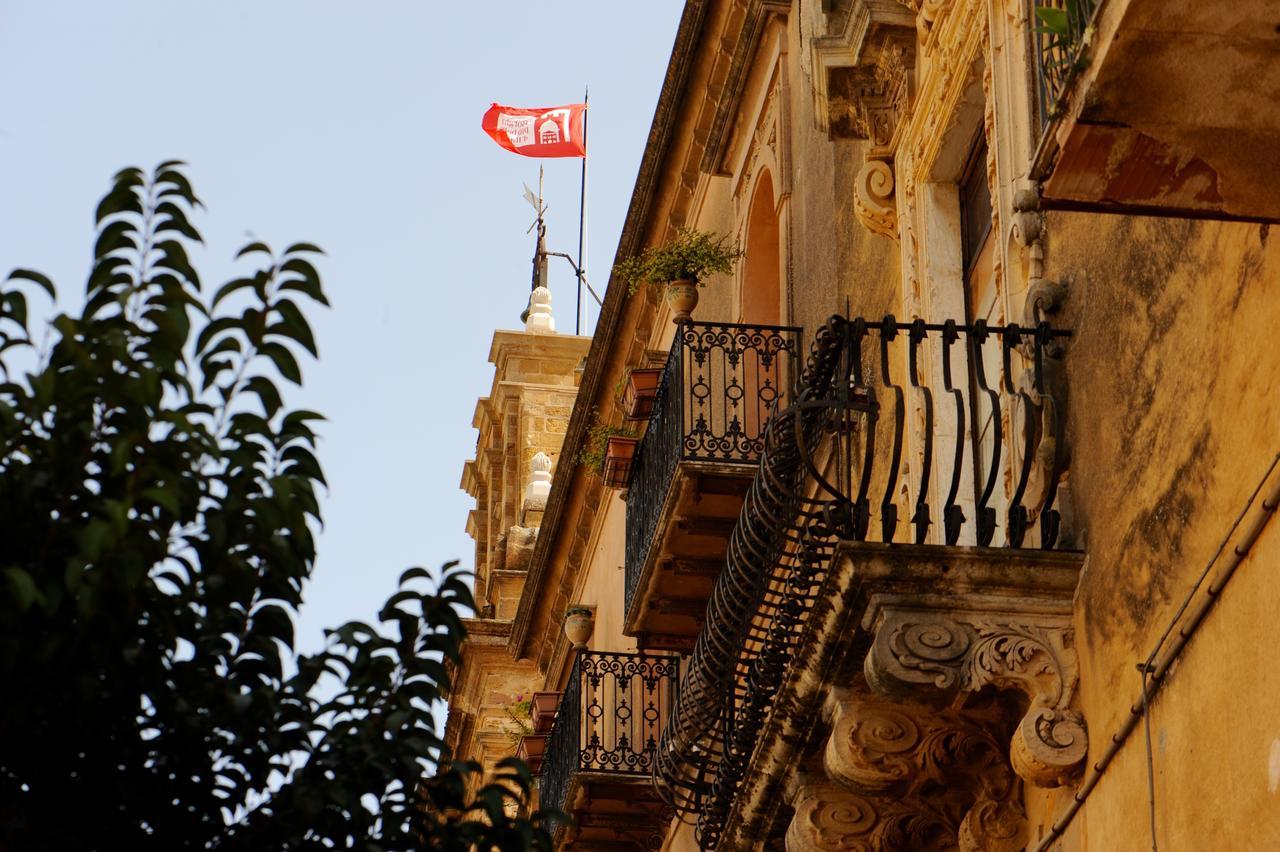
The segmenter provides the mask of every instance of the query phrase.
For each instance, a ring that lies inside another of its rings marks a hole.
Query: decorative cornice
[[[843,136],[847,127],[842,82],[839,78],[874,60],[868,54],[869,44],[874,48],[885,29],[912,29],[915,16],[895,0],[856,0],[844,20],[841,32],[812,39],[810,48],[813,60],[814,110],[820,130]]]
[[[704,174],[727,175],[724,159],[731,137],[732,118],[738,109],[751,66],[750,60],[756,52],[769,19],[774,16],[786,17],[790,10],[791,0],[750,0],[744,23],[735,45],[724,90],[717,102],[715,113],[703,153],[700,169]]]

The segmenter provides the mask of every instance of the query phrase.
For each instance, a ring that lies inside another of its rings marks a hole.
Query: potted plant
[[[734,264],[742,255],[741,249],[729,243],[727,235],[718,236],[687,228],[680,228],[675,239],[657,247],[651,247],[619,264],[615,271],[629,284],[629,292],[634,292],[643,283],[666,286],[667,301],[673,311],[675,323],[688,322],[699,298],[698,289],[710,275],[731,272]]]
[[[625,427],[601,423],[597,421],[588,431],[584,446],[579,455],[579,463],[600,474],[609,487],[625,487],[630,474],[631,463],[639,439],[634,431]]]
[[[521,738],[517,747],[516,756],[526,764],[532,774],[539,774],[544,755],[549,734],[545,733],[530,733]]]
[[[564,633],[575,649],[585,649],[594,629],[594,608],[582,605],[573,605],[566,609],[564,624]]]
[[[623,393],[624,416],[630,420],[647,420],[652,414],[663,372],[663,368],[653,368],[635,368],[629,371]]]
[[[531,713],[534,733],[549,733],[553,725],[560,701],[561,693],[556,691],[541,691],[533,693],[532,700],[533,700]]]

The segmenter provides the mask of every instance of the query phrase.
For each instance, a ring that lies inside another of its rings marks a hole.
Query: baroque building
[[[1280,848],[1280,678],[1269,659],[1280,602],[1280,533],[1270,524],[1280,500],[1280,351],[1269,343],[1280,323],[1280,253],[1268,230],[1280,217],[1280,3],[1262,0],[689,0],[682,18],[621,239],[619,260],[690,228],[730,235],[746,252],[733,273],[707,282],[692,321],[676,323],[659,290],[610,282],[594,338],[498,332],[495,389],[477,412],[478,457],[467,465],[480,606],[457,678],[446,737],[458,756],[491,760],[518,751],[538,765],[540,801],[575,818],[560,836],[563,849],[1060,850]],[[612,427],[631,429],[639,443],[598,469],[576,462]],[[544,501],[530,479],[536,452],[556,460]],[[562,430],[534,427],[536,406],[568,410]],[[508,718],[518,695],[535,696],[526,728]],[[640,396],[638,376],[657,369],[656,396]]]

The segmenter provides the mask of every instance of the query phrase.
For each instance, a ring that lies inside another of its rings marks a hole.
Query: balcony
[[[627,499],[625,566],[626,635],[637,636],[641,648],[688,651],[698,631],[715,576],[723,564],[726,546],[764,446],[764,426],[774,410],[789,404],[801,336],[797,328],[696,322],[680,324],[665,368],[649,424],[635,457]]]
[[[792,403],[772,415],[757,468],[681,682],[672,718],[662,732],[655,774],[680,813],[697,817],[702,848],[746,848],[749,838],[772,837],[784,791],[797,766],[826,766],[822,753],[801,753],[824,735],[814,713],[835,690],[861,690],[867,706],[893,704],[909,693],[921,708],[951,707],[962,717],[966,701],[987,690],[1011,693],[993,705],[981,736],[992,743],[1000,777],[1050,787],[1077,771],[1087,739],[1081,720],[1068,704],[1076,684],[1070,600],[1082,558],[1068,551],[1074,532],[1057,506],[1058,489],[1067,472],[1065,360],[1070,333],[1050,324],[994,326],[983,320],[903,323],[888,315],[880,320],[834,317],[818,330]],[[959,818],[983,802],[970,790],[957,804]],[[949,716],[928,723],[941,730],[962,729],[966,720]],[[948,818],[942,832],[953,849],[958,828]],[[1002,797],[1021,789],[1011,780],[999,789]],[[991,806],[1015,808],[1016,802],[1000,799]],[[891,801],[898,789],[876,790]]]
[[[1273,190],[1275,173],[1280,170],[1280,148],[1273,144],[1280,127],[1273,93],[1280,90],[1280,63],[1275,62],[1275,5],[1261,0],[1029,0],[1029,14],[1043,30],[1032,35],[1039,108],[1045,130],[1031,175],[1041,182],[1044,208],[1266,222],[1280,221],[1280,198]]]
[[[679,661],[674,656],[581,651],[575,661],[545,750],[540,781],[540,805],[559,808],[574,818],[575,826],[567,830],[561,848],[650,849],[656,836],[660,840],[669,815],[652,785],[651,775],[658,739],[673,704]]]

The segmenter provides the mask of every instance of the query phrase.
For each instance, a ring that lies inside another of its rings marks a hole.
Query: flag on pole
[[[585,130],[585,103],[548,108],[527,109],[504,106],[494,103],[485,114],[482,121],[482,129],[501,147],[523,156],[552,158],[559,157],[586,157]]]

